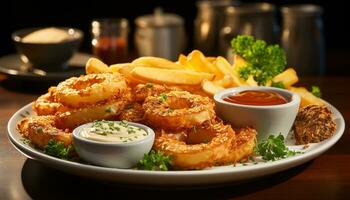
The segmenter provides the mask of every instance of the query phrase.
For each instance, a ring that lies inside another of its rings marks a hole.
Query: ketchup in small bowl
[[[281,134],[286,138],[292,126],[299,108],[300,100],[299,95],[287,90],[277,88],[256,86],[256,87],[248,86],[250,87],[238,87],[225,90],[215,94],[214,98],[216,105],[216,112],[218,116],[226,122],[231,124],[233,128],[248,127],[252,127],[256,129],[258,133],[257,137],[259,141],[265,139],[270,135],[276,135]]]
[[[277,92],[264,90],[247,90],[236,93],[235,93],[224,98],[222,99],[227,102],[246,105],[263,106],[277,105],[284,104],[288,102],[287,99]]]

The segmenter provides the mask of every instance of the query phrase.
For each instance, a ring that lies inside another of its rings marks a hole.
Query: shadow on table
[[[309,166],[310,162],[286,171],[263,178],[248,181],[239,183],[218,185],[213,186],[189,187],[157,186],[123,185],[115,183],[99,181],[72,175],[53,169],[31,159],[27,159],[22,170],[22,183],[29,196],[35,199],[81,199],[85,198],[92,199],[103,199],[109,197],[116,198],[126,196],[130,199],[138,198],[147,199],[187,199],[192,198],[199,199],[223,199],[236,197],[255,192],[268,188],[286,181],[301,172]]]

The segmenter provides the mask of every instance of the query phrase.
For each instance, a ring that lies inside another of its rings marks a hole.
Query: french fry
[[[171,69],[184,69],[185,67],[181,65],[166,59],[157,57],[142,57],[135,59],[132,63],[140,66],[160,68]]]
[[[288,68],[288,69],[279,74],[272,79],[273,82],[282,82],[286,88],[288,88],[290,87],[297,82],[298,82],[298,77],[295,70],[292,68]]]
[[[136,66],[135,64],[129,63],[117,63],[119,64],[114,64],[109,66],[110,71],[115,72],[120,72],[121,69],[124,69],[129,67]],[[131,71],[130,69],[129,71]]]
[[[319,98],[315,96],[305,88],[303,87],[290,87],[289,90],[294,92],[298,94],[301,98],[301,102],[300,107],[303,107],[309,105],[324,105],[324,102]]]
[[[193,50],[187,57],[187,63],[193,67],[196,71],[203,72],[211,73],[215,74],[216,78],[219,79],[223,77],[223,75],[212,63],[207,60],[205,56],[201,52],[197,50]]]
[[[187,63],[187,57],[185,55],[181,54],[180,54],[178,58],[178,59],[177,63],[181,65],[186,65]]]
[[[218,86],[220,86],[226,88],[232,86],[233,82],[233,79],[231,75],[227,74],[228,75],[225,75],[222,79],[216,80],[213,81],[214,84]]]
[[[247,64],[245,60],[240,56],[236,54],[234,56],[234,63],[233,65],[235,70],[237,70],[241,67],[246,65]]]
[[[226,75],[228,74],[233,75],[233,68],[229,62],[224,58],[220,56],[219,57],[218,56],[214,62],[214,64],[221,73]]]
[[[216,94],[216,93],[221,91],[225,89],[225,88],[215,84],[214,82],[207,80],[203,80],[202,85],[203,91],[207,93],[208,95],[212,96]]]
[[[90,58],[87,62],[85,67],[86,73],[86,74],[103,73],[111,72],[108,66],[100,60],[96,58]]]
[[[132,76],[138,79],[142,79],[142,80],[151,82],[167,84],[194,85],[201,84],[201,82],[205,79],[211,80],[214,79],[215,75],[207,73],[201,72],[197,72],[185,70],[162,69],[158,68],[144,67],[135,67],[131,72]]]
[[[177,62],[176,63],[181,65],[185,67],[186,69],[196,71],[187,61],[187,57],[185,55],[181,54],[180,54]]]
[[[252,75],[250,75],[246,81],[247,85],[252,86],[258,86],[258,84],[254,79]]]
[[[216,57],[206,57],[207,61],[211,62],[212,64],[216,61]]]

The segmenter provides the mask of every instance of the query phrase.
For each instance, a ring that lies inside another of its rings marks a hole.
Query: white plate
[[[223,166],[202,170],[180,171],[148,171],[129,169],[122,169],[108,168],[68,161],[60,159],[47,155],[36,149],[28,145],[23,143],[21,135],[16,128],[16,124],[27,114],[33,114],[31,107],[32,104],[28,104],[15,113],[8,122],[8,135],[11,142],[21,153],[30,158],[35,159],[52,167],[72,174],[99,179],[129,184],[175,185],[206,185],[240,181],[258,177],[282,171],[304,163],[320,155],[334,145],[341,137],[344,131],[345,125],[344,119],[338,110],[331,105],[327,103],[333,112],[335,121],[337,125],[337,129],[334,135],[330,138],[320,143],[310,145],[302,154],[276,161],[253,163],[246,165],[238,164],[235,166]],[[287,137],[286,142],[289,148],[301,150],[303,146],[294,146],[293,138]]]

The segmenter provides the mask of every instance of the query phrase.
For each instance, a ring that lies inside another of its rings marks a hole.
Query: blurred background
[[[83,31],[85,35],[80,51],[91,53],[91,23],[93,19],[99,18],[122,17],[128,19],[130,28],[129,37],[129,48],[131,52],[135,52],[134,34],[135,32],[135,19],[140,16],[153,13],[155,7],[161,7],[164,12],[177,14],[184,19],[184,28],[187,42],[183,53],[187,53],[193,49],[198,47],[195,43],[195,19],[198,18],[198,6],[195,0],[178,1],[172,0],[130,0],[121,2],[108,0],[85,0],[84,2],[71,0],[33,1],[9,0],[2,0],[1,5],[0,19],[2,23],[0,34],[0,56],[17,52],[11,40],[11,33],[16,30],[29,27],[63,26],[68,27],[74,27]],[[292,4],[315,4],[323,7],[323,13],[314,19],[316,24],[323,24],[323,29],[319,32],[312,33],[311,38],[318,37],[320,33],[324,34],[325,48],[325,55],[321,54],[322,58],[325,62],[325,69],[319,74],[334,75],[350,75],[350,56],[349,39],[350,31],[347,26],[347,20],[349,17],[348,8],[345,1],[321,1],[311,0],[307,1],[289,0],[282,1],[272,0],[265,1],[276,6],[275,11],[276,23],[278,27],[278,34],[277,43],[281,43],[281,36],[284,28],[282,24],[283,20],[281,12],[281,6]],[[241,0],[240,3],[257,2],[262,1],[245,1]],[[223,54],[218,49],[217,54]],[[302,18],[301,22],[306,22]],[[212,52],[208,54],[216,54]]]

